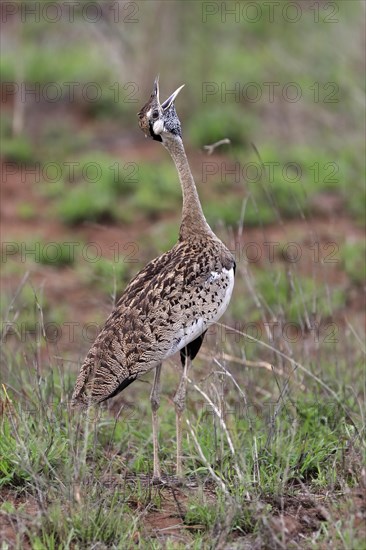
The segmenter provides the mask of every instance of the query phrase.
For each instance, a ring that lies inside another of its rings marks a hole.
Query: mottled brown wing
[[[151,327],[153,323],[158,321],[158,313],[154,314],[159,296],[157,292],[167,279],[164,274],[169,274],[174,249],[152,261],[131,280],[106,322],[87,355],[81,367],[75,386],[71,402],[72,406],[84,406],[102,401],[115,395],[142,374],[144,365],[148,371],[150,366],[149,356],[156,356],[157,340],[157,334],[153,334]]]
[[[207,243],[191,242],[179,243],[169,251],[151,262],[130,282],[105,324],[88,354],[81,368],[72,398],[72,405],[86,405],[99,402],[114,396],[137,378],[155,367],[172,354],[181,349],[183,341],[187,342],[186,332],[201,322],[203,317],[213,318],[220,299],[217,285],[206,285],[213,273],[222,268],[223,262],[233,265],[233,258],[223,258],[220,246],[212,244],[213,248],[207,256]],[[189,353],[195,356],[200,346],[192,343]],[[198,334],[191,339],[196,340]]]

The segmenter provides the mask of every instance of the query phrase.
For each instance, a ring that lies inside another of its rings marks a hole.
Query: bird
[[[141,376],[155,369],[150,399],[152,415],[153,461],[153,482],[162,482],[158,440],[158,411],[160,404],[160,385],[162,363],[179,351],[183,371],[174,398],[176,421],[176,477],[183,479],[182,454],[182,420],[185,409],[188,374],[192,362],[199,351],[208,328],[220,318],[228,306],[234,286],[235,262],[233,255],[212,230],[205,217],[183,144],[181,126],[175,107],[175,100],[184,85],[179,87],[161,104],[159,97],[159,77],[156,77],[150,98],[138,113],[138,123],[145,136],[162,144],[168,151],[176,167],[182,191],[182,210],[178,241],[171,249],[151,261],[130,281],[114,307],[81,366],[72,395],[71,406],[85,408],[112,398]]]

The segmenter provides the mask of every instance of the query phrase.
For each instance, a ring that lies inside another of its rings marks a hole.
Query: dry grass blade
[[[228,330],[245,337],[254,342],[264,347],[285,359],[285,360],[289,361],[294,368],[294,370],[298,369],[302,371],[317,382],[320,385],[339,402],[341,402],[337,394],[324,382],[317,376],[308,369],[298,362],[279,350],[272,346],[244,332],[224,324],[218,323],[216,324],[224,329]]]
[[[222,145],[231,143],[230,139],[226,138],[224,138],[212,144],[204,145],[203,147],[207,152],[208,155],[212,155],[216,148],[220,147]]]
[[[214,471],[205,456],[196,436],[189,419],[187,417],[186,422],[189,430],[201,459],[205,465],[213,479],[216,481],[226,495],[229,496],[229,492],[225,484],[222,480]]]

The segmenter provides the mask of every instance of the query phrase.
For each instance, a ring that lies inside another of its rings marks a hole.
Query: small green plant
[[[98,153],[90,153],[79,158],[74,169],[62,186],[63,191],[58,200],[57,210],[62,220],[68,224],[77,224],[86,221],[113,221],[117,219],[128,221],[131,217],[126,200],[137,184],[138,178],[138,166],[132,163],[125,164],[119,159]],[[119,201],[119,197],[124,197],[123,201]]]
[[[232,106],[227,102],[224,109],[221,107],[212,107],[212,105],[208,105],[203,110],[201,105],[201,108],[197,114],[192,118],[188,126],[188,132],[189,140],[194,146],[199,148],[226,138],[230,139],[231,145],[235,148],[246,149],[250,142],[257,123],[257,118],[247,111],[243,109],[238,105]]]
[[[239,226],[242,209],[242,199],[228,195],[220,200],[216,198],[205,202],[204,207],[204,211],[208,222],[212,227],[216,227],[220,223],[226,226],[235,227]]]
[[[213,526],[217,517],[217,506],[212,503],[208,503],[203,495],[201,498],[197,498],[191,499],[187,506],[187,510],[185,514],[184,520],[187,525],[194,525],[196,529],[200,529],[205,530]]]
[[[341,248],[341,260],[345,270],[352,283],[358,285],[365,283],[366,277],[366,246],[365,242],[362,241],[358,242],[354,242],[344,243]]]
[[[310,277],[302,276],[290,275],[283,270],[276,269],[269,272],[253,269],[253,281],[259,297],[263,302],[264,306],[275,314],[282,314],[287,321],[299,322],[316,314],[323,316],[330,316],[335,311],[343,306],[345,302],[345,296],[344,291],[340,288],[333,288],[331,298],[329,298],[327,288]]]
[[[24,135],[18,135],[20,136],[4,138],[1,145],[1,153],[6,161],[16,163],[20,165],[29,165],[36,162],[35,153],[31,143],[28,137]]]
[[[28,246],[36,251],[35,258],[35,262],[45,265],[49,265],[59,267],[67,266],[73,264],[75,260],[75,247],[66,242],[51,242],[39,241]]]
[[[89,184],[85,185],[80,185],[68,190],[58,204],[57,211],[62,221],[69,225],[79,224],[86,221],[99,222],[113,221],[117,218],[115,199],[108,189],[103,188],[96,184]]]
[[[37,213],[36,212],[35,208],[32,204],[23,202],[18,205],[17,212],[20,218],[26,221],[32,220],[35,219]]]
[[[111,295],[120,294],[127,282],[130,272],[130,265],[135,265],[122,261],[115,262],[104,258],[100,258],[95,262],[88,263],[88,279],[90,275],[91,270],[93,283],[98,285],[106,294]]]
[[[157,255],[165,252],[171,248],[175,245],[178,239],[179,229],[179,221],[177,220],[176,222],[172,222],[162,221],[155,223],[148,235],[145,236],[146,246],[147,247],[152,250],[152,255]]]
[[[162,164],[160,163],[158,167],[152,163],[142,163],[138,165],[138,183],[135,185],[134,192],[131,198],[131,204],[136,212],[136,214],[144,214],[153,219],[162,213],[177,210],[181,197],[181,191],[178,179],[176,173],[172,164],[167,162]]]
[[[73,124],[67,119],[64,120],[56,119],[56,121],[50,120],[40,128],[40,134],[37,143],[37,152],[38,156],[43,163],[42,172],[49,177],[52,183],[55,183],[59,174],[61,179],[74,172],[79,167],[73,164],[69,165],[68,160],[71,156],[74,157],[89,145],[90,135],[82,130],[76,130]],[[55,161],[57,163],[53,172],[51,167],[55,165]]]

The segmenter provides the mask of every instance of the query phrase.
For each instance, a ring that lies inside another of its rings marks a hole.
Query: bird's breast
[[[165,359],[182,349],[201,335],[211,325],[219,320],[227,308],[230,301],[234,285],[234,268],[228,269],[223,268],[219,271],[212,271],[204,283],[200,286],[183,298],[181,306],[182,310],[181,315],[182,322],[179,327],[175,332],[172,344],[166,352]]]

